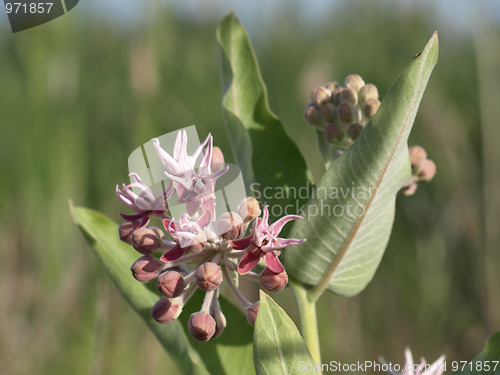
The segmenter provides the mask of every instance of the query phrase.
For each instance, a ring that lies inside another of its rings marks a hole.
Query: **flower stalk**
[[[312,299],[307,289],[301,284],[293,280],[288,280],[291,286],[295,296],[299,312],[300,322],[300,331],[312,357],[314,362],[317,364],[321,364],[321,357],[319,340],[316,307],[316,299]],[[321,375],[321,371],[318,373]]]

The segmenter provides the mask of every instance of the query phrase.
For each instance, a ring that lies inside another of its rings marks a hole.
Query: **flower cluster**
[[[378,98],[378,91],[375,85],[366,82],[357,74],[353,74],[346,77],[343,88],[338,82],[330,82],[313,90],[311,95],[312,101],[306,108],[305,113],[305,117],[308,122],[322,130],[326,141],[335,145],[341,150],[349,147],[357,139],[368,122],[376,113],[380,105]]]
[[[155,193],[137,174],[131,173],[132,183],[116,189],[119,199],[136,213],[121,215],[124,220],[119,228],[120,239],[132,245],[142,255],[131,267],[132,274],[140,282],[156,281],[157,290],[162,296],[152,309],[152,318],[161,323],[170,323],[180,315],[184,306],[198,288],[206,292],[200,311],[191,315],[187,328],[194,338],[205,341],[219,336],[227,324],[218,300],[221,282],[225,281],[246,313],[250,324],[254,325],[259,303],[248,301],[238,288],[237,277],[242,276],[258,281],[265,290],[275,292],[282,290],[288,282],[287,273],[278,258],[281,249],[289,245],[302,243],[306,240],[279,238],[280,231],[287,222],[302,218],[295,215],[286,215],[270,225],[268,205],[261,209],[256,199],[245,196],[235,210],[216,215],[215,182],[228,171],[221,150],[213,145],[212,135],[208,136],[191,156],[187,151],[187,133],[181,130],[177,136],[172,155],[164,150],[157,139],[153,139],[153,145],[164,168],[165,186],[160,193]],[[179,204],[186,210],[178,218],[171,217],[168,202]],[[161,219],[162,227],[148,226],[152,216]],[[260,273],[253,271],[259,263],[264,263]]]
[[[412,176],[408,184],[401,189],[400,193],[407,196],[413,195],[416,191],[419,183],[424,183],[428,182],[435,176],[436,172],[436,167],[435,163],[431,160],[427,158],[427,154],[425,150],[420,146],[414,146],[409,148],[410,160],[411,162]]]

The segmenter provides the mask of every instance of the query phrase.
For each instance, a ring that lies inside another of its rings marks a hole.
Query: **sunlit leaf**
[[[260,303],[255,325],[254,342],[254,359],[256,375],[295,374],[316,374],[314,362],[308,350],[304,341],[295,325],[282,308],[274,302],[272,298],[262,292],[260,294]]]
[[[262,78],[257,60],[246,31],[232,12],[222,20],[217,30],[217,38],[222,50],[223,114],[236,163],[241,168],[247,189],[264,202],[277,207],[270,211],[272,218],[295,213],[306,200],[291,195],[280,194],[285,186],[295,192],[301,187],[307,187],[306,164],[296,145],[289,139],[280,121],[270,110],[268,105],[267,90]],[[262,193],[265,188],[267,193],[265,198]],[[258,183],[251,190],[251,183]]]
[[[358,140],[344,154],[334,161],[321,180],[305,211],[306,220],[296,222],[290,235],[295,238],[307,238],[306,243],[288,248],[283,252],[288,272],[295,278],[307,284],[316,285],[323,279],[329,290],[344,296],[353,296],[365,288],[374,275],[388,242],[394,218],[396,193],[409,181],[411,171],[407,142],[424,90],[438,58],[438,39],[435,33],[418,58],[412,61],[399,77],[384,99],[376,115],[367,126]]]

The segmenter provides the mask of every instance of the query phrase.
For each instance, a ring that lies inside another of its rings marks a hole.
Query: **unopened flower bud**
[[[369,83],[364,85],[361,89],[359,93],[359,98],[360,102],[364,102],[368,100],[369,99],[377,99],[378,101],[378,90],[376,86],[372,84]]]
[[[193,254],[197,254],[204,250],[207,240],[207,236],[205,232],[199,232],[196,236],[192,245],[189,246],[188,251],[189,252]]]
[[[363,112],[366,117],[370,119],[375,115],[380,105],[380,101],[376,99],[369,99],[364,103],[363,108]]]
[[[339,143],[343,140],[344,136],[343,130],[337,125],[335,124],[330,124],[325,127],[324,132],[325,140],[330,143]]]
[[[240,203],[238,207],[238,213],[245,223],[246,223],[260,216],[261,212],[260,206],[257,200],[251,197],[248,197],[243,199]]]
[[[340,104],[341,100],[341,96],[342,92],[344,89],[343,87],[338,87],[332,92],[331,103],[336,106],[337,106]]]
[[[135,249],[139,252],[146,255],[150,254],[160,247],[159,235],[157,231],[151,228],[146,227],[142,227],[133,232],[132,237],[132,244]]]
[[[156,282],[159,293],[167,297],[171,298],[176,297],[182,294],[184,290],[185,286],[184,278],[179,272],[173,271],[167,270],[169,271],[162,272],[158,277]]]
[[[430,161],[429,159],[424,162],[420,171],[418,175],[419,179],[419,181],[426,182],[430,181],[435,175],[436,173],[436,167],[435,163],[431,160]]]
[[[416,191],[418,186],[417,183],[411,183],[411,184],[404,187],[399,191],[401,195],[409,196],[414,195]]]
[[[409,153],[411,162],[412,170],[417,173],[420,171],[424,163],[427,158],[427,154],[425,150],[420,146],[414,146],[409,148]]]
[[[148,282],[156,278],[158,270],[160,266],[160,262],[154,256],[146,255],[141,257],[131,265],[131,270],[134,278],[141,282]]]
[[[218,234],[225,239],[230,240],[234,240],[240,238],[243,234],[245,230],[245,227],[241,216],[234,212],[227,212],[221,215],[220,215],[215,224],[215,229]]]
[[[312,125],[318,126],[322,127],[320,109],[314,105],[313,104],[309,104],[306,108],[305,113],[304,111],[304,116],[308,122]]]
[[[326,85],[323,86],[329,90],[329,91],[333,93],[335,90],[336,89],[340,86],[338,82],[334,81],[324,84]]]
[[[359,74],[352,74],[348,76],[347,76],[344,83],[345,87],[349,87],[353,89],[357,92],[366,84]]]
[[[223,278],[222,272],[220,268],[216,263],[211,262],[207,262],[200,265],[197,269],[195,274],[197,283],[200,288],[204,290],[209,291],[217,289],[222,282]]]
[[[226,319],[223,313],[219,310],[218,312],[211,314],[214,319],[216,323],[216,329],[214,334],[212,338],[216,338],[220,336],[225,328],[227,324]]]
[[[169,323],[173,321],[178,318],[182,311],[182,307],[181,302],[176,299],[171,299],[163,297],[153,306],[152,311],[152,315],[153,319],[160,323]]]
[[[355,121],[357,121],[357,117],[358,109],[350,102],[342,102],[337,109],[339,120],[345,123],[351,123]]]
[[[223,154],[220,148],[218,147],[213,147],[212,151],[211,166],[211,171],[214,172],[218,171],[224,168],[225,164],[225,162]]]
[[[135,230],[139,227],[140,223],[139,221],[125,221],[120,224],[119,229],[119,235],[121,240],[129,244],[132,244],[132,235]]]
[[[321,106],[330,100],[332,93],[331,91],[324,87],[318,87],[311,93],[313,103],[317,105],[317,106]]]
[[[247,320],[250,325],[254,327],[255,323],[259,307],[259,301],[258,301],[255,303],[247,308]]]
[[[322,119],[327,123],[335,122],[337,120],[337,116],[336,107],[331,103],[326,103],[326,104],[322,106],[320,111]]]
[[[353,88],[348,87],[344,89],[341,94],[340,97],[341,102],[349,102],[353,104],[354,105],[356,105],[358,101],[358,96],[356,92]]]
[[[212,316],[205,312],[201,311],[192,314],[189,320],[188,325],[188,329],[190,333],[196,340],[203,341],[208,341],[215,334],[216,328],[216,324],[215,320]]]
[[[360,136],[364,128],[363,127],[361,124],[355,123],[357,124],[353,124],[349,127],[347,132],[350,138],[354,141]]]
[[[262,287],[266,290],[270,292],[278,292],[284,289],[288,282],[288,277],[286,271],[279,273],[275,273],[266,267],[260,274],[260,282]]]

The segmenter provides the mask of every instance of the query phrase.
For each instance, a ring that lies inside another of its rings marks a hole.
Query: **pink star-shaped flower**
[[[168,208],[166,202],[166,201],[173,192],[173,185],[169,184],[166,189],[162,194],[156,195],[150,187],[148,187],[136,173],[132,173],[129,175],[134,181],[128,185],[122,184],[122,191],[117,184],[116,189],[116,193],[119,199],[132,210],[136,212],[136,214],[125,214],[121,213],[122,218],[126,220],[141,220],[140,226],[146,225],[149,220],[150,215],[164,216]],[[137,188],[140,192],[140,194],[136,194],[131,188]]]
[[[165,228],[170,234],[176,243],[174,247],[160,257],[161,261],[168,262],[174,261],[182,257],[190,246],[198,243],[200,233],[203,234],[205,228],[210,222],[211,212],[207,212],[195,221],[191,221],[186,213],[181,215],[178,223],[173,220],[164,219],[163,222]]]
[[[297,215],[288,215],[281,218],[272,224],[268,224],[269,213],[267,205],[263,210],[263,217],[255,220],[253,224],[253,234],[239,240],[232,241],[231,245],[233,249],[238,250],[248,249],[238,264],[238,271],[241,275],[245,274],[255,267],[263,256],[267,267],[272,271],[276,273],[281,273],[285,269],[277,257],[281,254],[278,250],[290,245],[304,243],[306,239],[291,239],[279,238],[278,236],[285,224],[292,220],[302,219],[302,217]]]
[[[157,139],[153,139],[154,146],[166,170],[165,174],[168,178],[177,183],[176,189],[179,203],[186,204],[187,211],[189,215],[193,216],[202,205],[204,211],[211,208],[211,204],[213,200],[210,196],[214,191],[215,181],[223,175],[230,168],[227,166],[215,172],[211,172],[211,164],[213,145],[213,137],[209,134],[205,140],[190,157],[187,153],[187,134],[185,130],[178,134],[174,147],[173,157],[161,148]],[[199,159],[199,165],[196,171],[196,169]],[[202,152],[205,146],[206,150]]]

